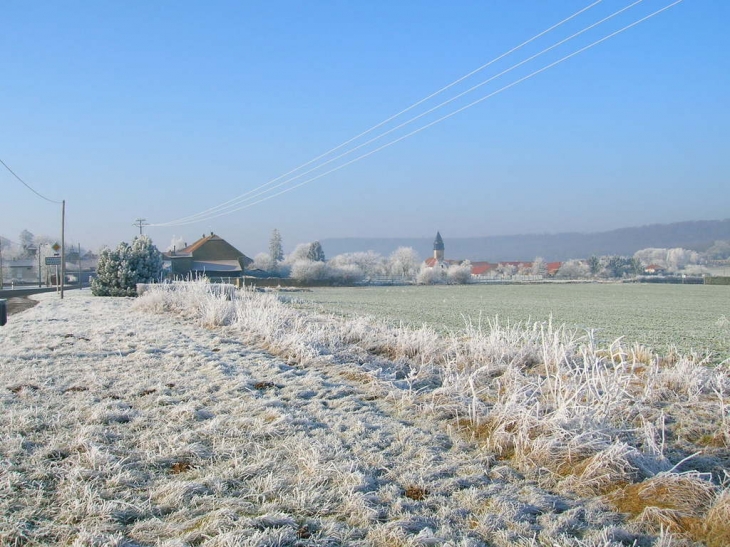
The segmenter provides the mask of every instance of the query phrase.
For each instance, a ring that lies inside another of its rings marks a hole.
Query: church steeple
[[[439,231],[435,237],[433,248],[434,254],[434,258],[438,261],[444,261],[444,243]]]

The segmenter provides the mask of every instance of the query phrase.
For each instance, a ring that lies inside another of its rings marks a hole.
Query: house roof
[[[172,259],[184,257],[191,258],[195,261],[213,262],[237,261],[242,258],[245,265],[251,264],[254,261],[222,238],[212,233],[208,236],[205,236],[188,246],[178,251],[173,252],[164,253],[165,258]]]
[[[472,275],[482,275],[496,266],[487,262],[473,262],[471,270]]]

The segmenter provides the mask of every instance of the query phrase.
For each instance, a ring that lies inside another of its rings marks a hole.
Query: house
[[[16,283],[38,283],[38,272],[37,259],[32,258],[7,261],[7,265],[10,280]]]
[[[235,278],[243,276],[245,268],[254,261],[211,231],[210,235],[202,237],[191,245],[179,250],[174,249],[163,254],[163,260],[166,267],[173,277],[204,276],[211,278]]]
[[[651,264],[647,266],[646,266],[644,270],[644,273],[650,275],[657,275],[662,274],[665,272],[665,268],[659,265],[655,264]]]

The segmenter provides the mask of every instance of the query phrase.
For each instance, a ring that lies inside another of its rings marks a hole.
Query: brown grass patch
[[[703,540],[708,547],[727,547],[730,543],[730,490],[726,489],[717,499],[708,512],[706,516],[703,528]]]
[[[155,393],[157,390],[153,388],[149,388],[151,389],[146,389],[141,391],[138,395],[140,397],[141,397]]]
[[[730,502],[712,504],[715,497],[715,486],[695,475],[660,474],[642,482],[628,485],[604,498],[621,512],[633,515],[651,531],[657,533],[663,529],[690,538],[695,541],[706,541],[710,538],[722,538],[730,535]],[[712,543],[713,547],[727,546],[728,542]],[[724,512],[728,513],[727,517],[715,516]]]
[[[173,474],[178,474],[183,473],[195,468],[195,466],[188,461],[182,460],[173,463],[170,467],[170,472]]]
[[[453,425],[458,432],[470,440],[484,444],[489,450],[493,451],[498,459],[503,460],[510,459],[515,455],[516,447],[512,433],[518,429],[519,424],[515,421],[511,421],[503,424],[499,419],[489,417],[485,419],[475,422],[471,419],[458,419]]]
[[[367,373],[359,371],[344,371],[339,374],[347,380],[359,383],[368,384],[372,383],[374,380],[373,376]]]
[[[7,388],[11,393],[17,394],[24,390],[32,391],[36,391],[40,389],[37,385],[31,384],[19,384],[14,386],[10,386]]]
[[[63,393],[72,392],[84,392],[89,390],[89,388],[84,386],[72,386],[63,390]]]
[[[418,501],[425,499],[430,493],[427,488],[414,485],[410,485],[405,488],[404,493],[405,497]]]
[[[275,387],[275,385],[273,382],[265,381],[259,381],[261,382],[256,382],[254,385],[254,389],[261,391]]]

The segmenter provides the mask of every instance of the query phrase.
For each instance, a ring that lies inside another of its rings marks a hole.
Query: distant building
[[[254,261],[220,237],[211,232],[209,236],[204,236],[194,243],[179,250],[174,249],[168,252],[163,253],[163,260],[171,275],[175,277],[201,276],[210,277],[243,277],[245,268]]]
[[[471,268],[471,276],[484,279],[509,276],[520,275],[528,276],[532,274],[534,262],[525,262],[513,261],[493,263],[482,261],[470,262]],[[438,267],[445,269],[452,265],[459,265],[467,261],[463,260],[445,259],[445,245],[440,232],[437,232],[433,247],[433,256],[424,261],[425,266],[432,268]],[[562,262],[548,262],[544,264],[544,276],[553,277],[562,266]]]
[[[644,273],[651,275],[655,275],[662,274],[665,272],[665,268],[661,266],[654,264],[650,264],[644,269]]]

